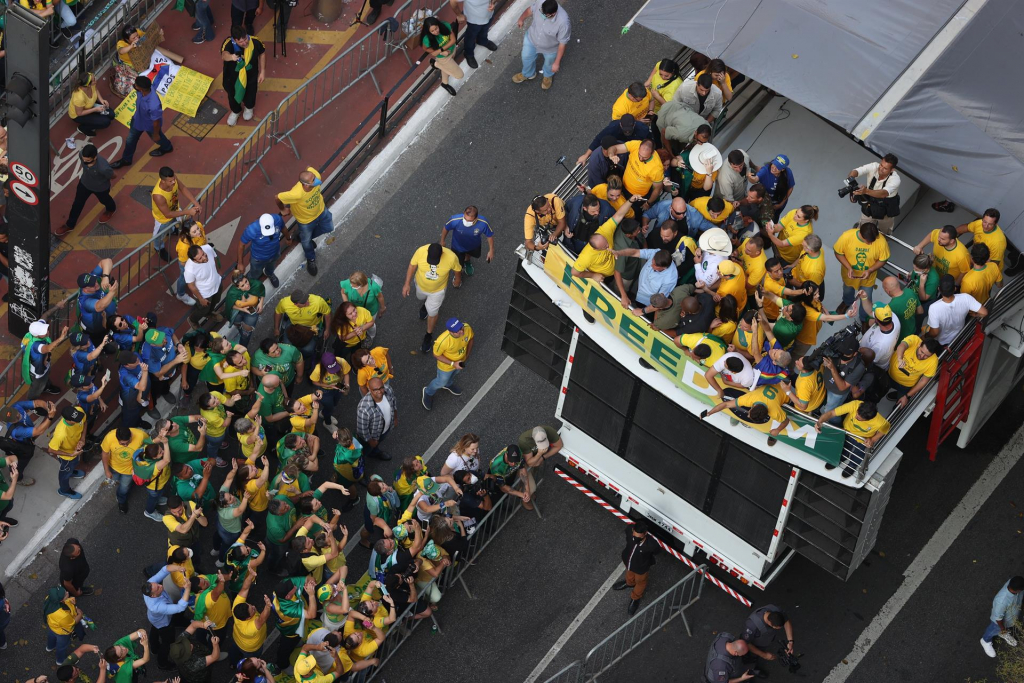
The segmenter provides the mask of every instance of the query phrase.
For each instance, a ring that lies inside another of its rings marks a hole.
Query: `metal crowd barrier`
[[[106,6],[86,25],[77,24],[72,30],[81,33],[81,45],[71,53],[64,63],[51,73],[49,89],[50,125],[55,126],[66,114],[72,93],[77,84],[79,72],[92,72],[98,77],[111,66],[121,28],[129,24],[145,27],[169,5],[172,0],[108,0]],[[56,13],[51,25],[56,27],[58,20]],[[95,31],[86,41],[86,31]]]
[[[432,586],[436,585],[443,595],[457,582],[461,584],[469,597],[473,598],[462,576],[507,524],[522,508],[519,497],[504,494],[475,527],[465,554],[455,556],[451,565],[417,594],[422,595]],[[378,676],[385,665],[427,619],[415,620],[411,618],[417,613],[417,604],[411,604],[403,612],[388,631],[382,644],[374,655],[379,661],[378,665],[360,672],[353,678],[353,683],[368,683]],[[440,626],[433,614],[429,620],[441,632]],[[539,508],[534,504],[539,518]],[[538,480],[537,488],[542,484]]]
[[[704,583],[700,577],[708,570],[705,564],[694,570],[640,611],[590,650],[584,660],[573,662],[545,681],[545,683],[584,683],[595,679],[619,663],[632,651],[677,617],[681,617],[688,636],[692,636],[692,631],[685,612],[700,599]]]

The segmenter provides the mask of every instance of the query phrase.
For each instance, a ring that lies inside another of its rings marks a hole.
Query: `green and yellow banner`
[[[709,405],[716,405],[719,401],[717,395],[704,378],[705,368],[692,360],[681,351],[667,335],[651,328],[648,322],[623,308],[619,299],[594,280],[574,277],[571,273],[572,257],[557,244],[548,248],[544,267],[546,272],[570,298],[606,328],[628,344],[653,367],[683,391]],[[789,424],[778,439],[833,465],[838,465],[842,453],[845,433],[839,430],[826,429],[820,434],[814,429],[815,419],[791,411]],[[746,426],[767,433],[772,428],[772,424],[758,424],[743,422]]]

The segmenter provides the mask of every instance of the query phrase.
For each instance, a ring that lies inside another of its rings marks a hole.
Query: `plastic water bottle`
[[[83,616],[80,621],[80,624],[85,628],[89,630],[95,630],[96,626],[95,622],[90,618],[84,615]]]
[[[437,634],[438,632],[438,628],[436,624],[432,622],[431,629],[431,633],[433,634]]]

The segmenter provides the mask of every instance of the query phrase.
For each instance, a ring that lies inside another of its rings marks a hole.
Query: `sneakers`
[[[161,414],[154,407],[147,411],[146,410],[146,415],[152,419],[156,421],[161,420]]]
[[[432,410],[433,401],[433,397],[426,393],[426,387],[423,387],[421,394],[421,402],[423,406],[427,411]]]
[[[542,81],[542,85],[541,86],[543,90],[547,90],[551,88],[553,84],[553,78],[549,77],[544,77]]]
[[[72,232],[74,227],[70,227],[65,224],[60,226],[53,230],[53,235],[57,237],[62,237]]]
[[[244,108],[242,118],[247,121],[252,120],[254,116],[254,109]]]
[[[77,129],[81,134],[88,138],[96,136],[97,132],[96,130],[86,127],[82,126],[78,126]]]
[[[631,600],[629,605],[627,609],[628,614],[631,616],[635,614],[639,606],[640,600]]]
[[[119,501],[118,506],[119,511],[123,514],[127,514],[129,510],[127,502],[121,503]]]
[[[219,468],[226,468],[229,464],[227,460],[218,456],[215,462],[215,466]]]
[[[448,391],[455,396],[460,396],[462,393],[462,389],[454,384],[453,384],[443,387]]]
[[[71,476],[72,479],[80,479],[85,477],[87,475],[84,471],[75,469],[77,470],[74,470]]]
[[[374,24],[380,15],[380,10],[376,9],[371,9],[371,12],[369,13],[364,21],[365,24],[369,26]]]
[[[306,268],[307,266],[307,271],[310,275],[315,277],[318,273],[318,268],[315,260],[307,260]]]
[[[144,512],[144,516],[150,519],[159,523],[162,523],[162,517],[159,513],[155,512]]]
[[[219,551],[215,549],[211,549],[210,551],[210,555],[216,557],[220,555]]]
[[[43,391],[43,393],[51,395],[60,395],[64,393],[64,390],[57,386],[53,384],[49,384]]]
[[[132,160],[119,159],[110,163],[111,168],[115,170],[124,167],[129,166],[133,163]]]
[[[991,642],[985,641],[983,637],[980,642],[983,649],[987,656],[991,658],[996,658],[996,653],[994,647]]]
[[[441,88],[448,92],[453,97],[457,95],[457,91],[449,84],[442,83]]]
[[[227,126],[235,126],[239,118],[239,114],[232,112],[228,115],[227,122]]]
[[[418,313],[420,321],[421,320],[425,320],[428,316],[427,310],[424,303],[420,308]]]
[[[215,567],[219,569],[219,568],[223,568],[225,565],[225,563],[219,560],[218,560],[216,561],[215,562]]]
[[[431,352],[433,341],[431,333],[427,332],[424,336],[420,351],[425,354]]]
[[[268,279],[272,285],[276,288],[280,288],[280,282],[276,275],[268,275]]]
[[[34,478],[28,477],[23,478],[19,478],[18,485],[20,487],[26,487],[34,485],[36,482]]]
[[[161,259],[165,262],[170,262],[170,256],[166,246],[159,248],[158,253]]]
[[[204,33],[200,31],[191,41],[195,44],[201,44],[205,42]]]
[[[17,519],[8,517],[0,519],[2,521],[12,528],[17,527],[19,523]],[[20,486],[20,480],[19,483]]]
[[[58,489],[58,494],[73,500],[77,500],[82,498],[81,494],[75,491],[62,491]]]
[[[955,203],[948,200],[944,200],[931,204],[932,209],[938,212],[945,212],[950,213],[954,211],[956,207]]]
[[[1007,631],[1001,633],[997,636],[1006,642],[1009,646],[1013,647],[1017,647],[1018,643],[1016,639],[1012,634]]]
[[[179,294],[176,298],[188,306],[193,306],[196,304],[196,300],[192,297],[187,294]]]
[[[105,223],[110,220],[116,211],[116,208],[115,211],[108,211],[104,210],[99,217],[98,222]]]
[[[536,75],[529,77],[524,76],[522,73],[518,73],[512,77],[512,81],[517,84],[523,83],[528,80],[533,80],[536,76]]]
[[[464,265],[463,268],[467,276],[471,276],[474,274],[475,270],[471,262],[467,261]]]
[[[630,587],[625,580],[621,580],[612,585],[612,590],[619,591],[623,590]]]

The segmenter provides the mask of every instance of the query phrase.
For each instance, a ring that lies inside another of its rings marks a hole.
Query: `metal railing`
[[[631,652],[677,617],[681,618],[688,635],[692,637],[692,631],[685,612],[700,599],[704,583],[701,579],[707,570],[707,565],[701,565],[698,569],[690,571],[686,576],[631,618],[590,650],[584,660],[573,662],[545,681],[545,683],[583,683],[593,680],[619,663]]]
[[[456,554],[451,565],[443,570],[423,591],[417,591],[421,595],[435,585],[443,595],[458,582],[464,589],[469,597],[473,599],[463,575],[501,531],[522,508],[518,497],[506,494],[502,496],[492,508],[476,525],[464,554]],[[383,642],[374,655],[379,661],[378,665],[360,672],[354,679],[354,683],[368,683],[380,675],[385,665],[408,640],[426,619],[413,620],[417,607],[415,603],[408,606],[388,631]],[[432,614],[430,620],[440,633],[442,629]],[[534,502],[536,514],[540,517],[539,509]],[[542,482],[537,481],[538,489]]]
[[[98,77],[109,68],[116,53],[116,44],[120,37],[121,28],[126,25],[146,26],[170,4],[172,0],[108,0],[107,5],[86,26],[76,25],[75,29],[82,32],[81,45],[71,53],[65,61],[50,74],[49,89],[50,125],[55,126],[66,114],[72,93],[77,84],[79,72],[91,72]],[[88,30],[95,31],[89,39],[85,37]]]

